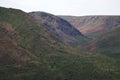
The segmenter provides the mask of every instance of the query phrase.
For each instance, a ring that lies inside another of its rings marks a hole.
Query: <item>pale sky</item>
[[[26,12],[38,11],[42,11],[50,13],[57,15],[71,15],[75,16],[90,15],[120,15],[120,0],[0,0],[0,6],[3,7],[13,8],[20,9]]]

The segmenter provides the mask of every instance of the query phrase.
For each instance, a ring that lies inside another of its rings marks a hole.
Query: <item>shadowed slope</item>
[[[29,14],[34,17],[37,21],[39,23],[41,23],[47,27],[50,31],[56,35],[56,37],[63,41],[68,43],[73,44],[77,43],[81,41],[86,41],[87,39],[84,35],[80,33],[81,32],[76,29],[69,23],[65,20],[57,16],[50,14],[42,12],[33,12],[29,13]]]

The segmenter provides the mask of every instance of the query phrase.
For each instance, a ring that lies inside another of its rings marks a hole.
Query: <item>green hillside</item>
[[[19,44],[15,43],[19,40],[20,40],[20,36],[18,34],[12,27],[10,24],[3,22],[0,21],[0,64],[16,64],[23,63],[27,61],[27,62],[35,59],[33,55],[32,54],[31,55],[29,51],[22,48],[17,45]]]
[[[71,47],[65,44],[64,44],[55,37],[54,34],[49,31],[46,27],[41,24],[37,24],[35,20],[26,13],[20,10],[4,8],[0,7],[0,63],[1,61],[0,68],[0,80],[119,80],[120,78],[120,67],[119,60],[117,60],[108,56],[99,53],[87,52],[71,48]],[[5,56],[1,58],[1,54]],[[3,43],[4,40],[7,43]],[[11,63],[10,59],[11,60],[13,61]],[[19,62],[15,61],[18,60]],[[7,54],[7,55],[4,54],[8,53]]]
[[[120,27],[118,27],[100,36],[96,39],[92,41],[88,44],[86,46],[87,49],[92,50],[96,50],[102,53],[107,55],[108,56],[118,58],[120,57],[120,36],[119,38],[120,32]]]
[[[119,27],[115,29],[114,30],[107,33],[103,35],[102,35],[101,39],[97,42],[96,41],[96,46],[98,49],[99,50],[103,53],[107,55],[112,57],[116,57],[119,58],[120,56],[120,35],[119,37],[120,33],[120,27]]]

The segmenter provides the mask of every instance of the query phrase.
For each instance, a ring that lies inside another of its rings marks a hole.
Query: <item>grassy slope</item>
[[[120,33],[119,30],[120,32],[120,27],[119,27],[117,28],[116,28],[107,33],[104,34],[100,36],[96,39],[92,41],[88,44],[87,44],[86,48],[90,49],[91,50],[97,50],[101,52],[102,53],[106,54],[107,56],[116,57],[114,58],[118,57],[119,59],[120,55],[120,49],[119,51],[120,47],[120,36],[119,38]]]
[[[120,68],[119,70],[120,65],[116,62],[116,60],[103,55],[101,55],[98,53],[85,52],[80,51],[80,52],[73,49],[68,46],[63,45],[59,40],[58,40],[43,26],[35,23],[31,17],[30,17],[25,13],[21,11],[17,10],[2,8],[0,8],[0,20],[1,20],[8,23],[12,25],[13,29],[17,32],[21,38],[21,40],[12,39],[13,42],[15,40],[19,47],[23,48],[26,50],[27,50],[36,56],[37,61],[32,61],[28,63],[21,65],[0,65],[0,79],[3,80],[84,80],[118,80],[120,79],[119,74],[120,76]]]
[[[103,53],[109,56],[115,57],[119,58],[120,56],[120,36],[119,38],[120,32],[120,27],[119,27],[115,29],[114,30],[103,35],[102,35],[101,39],[97,42],[96,41],[96,46],[98,49],[99,50]]]
[[[29,61],[34,59],[34,56],[31,55],[30,52],[18,46],[18,44],[16,43],[18,40],[19,39],[20,41],[20,37],[17,33],[12,27],[10,24],[3,22],[0,21],[0,64],[17,64],[15,63],[20,64],[18,63]]]

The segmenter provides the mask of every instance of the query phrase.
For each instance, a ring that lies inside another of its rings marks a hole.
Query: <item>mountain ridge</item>
[[[86,16],[78,17],[70,16],[66,17],[68,16],[64,17],[66,16],[61,17],[65,19],[69,21],[67,22],[69,22],[73,25],[85,35],[92,37],[95,37],[102,34],[103,33],[107,32],[113,28],[119,26],[120,22],[119,24],[120,20],[120,17],[118,16],[101,16],[97,15],[99,16]]]

